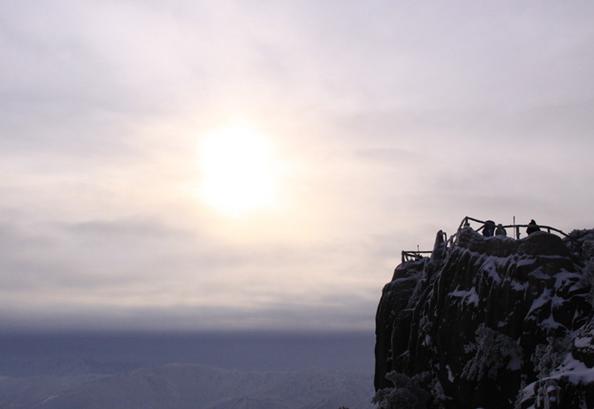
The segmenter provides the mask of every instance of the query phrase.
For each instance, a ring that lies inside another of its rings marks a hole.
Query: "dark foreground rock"
[[[402,263],[396,268],[392,281],[384,287],[376,318],[376,361],[375,384],[379,406],[387,408],[524,409],[594,408],[594,326],[592,322],[591,278],[594,262],[594,231],[586,230],[573,232],[567,240],[544,232],[538,232],[520,240],[503,237],[485,238],[468,227],[459,231],[455,244],[440,248],[440,240],[432,258]]]

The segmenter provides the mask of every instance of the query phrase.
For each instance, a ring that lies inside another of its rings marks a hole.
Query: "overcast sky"
[[[430,247],[437,229],[453,232],[464,215],[503,222],[535,220],[567,230],[594,227],[594,160],[594,3],[590,1],[450,1],[446,2],[352,1],[20,1],[0,0],[0,321],[2,328],[283,329],[373,329],[373,317],[383,284],[389,280],[403,248]],[[195,193],[201,184],[199,142],[207,133],[239,120],[270,139],[282,170],[282,207],[231,218],[204,203]]]

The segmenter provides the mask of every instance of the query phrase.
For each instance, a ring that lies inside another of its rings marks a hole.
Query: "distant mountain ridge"
[[[371,378],[365,374],[337,371],[323,371],[319,370],[286,372],[246,371],[213,368],[192,364],[169,364],[154,368],[146,368],[113,375],[90,377],[82,380],[74,377],[32,379],[28,378],[0,378],[0,408],[5,409],[204,409],[335,409],[346,404],[352,409],[366,409],[370,407],[371,387]],[[11,390],[10,394],[2,391]]]
[[[390,402],[402,408],[491,409],[561,409],[594,407],[594,338],[591,291],[594,268],[594,230],[573,231],[566,239],[544,232],[537,232],[518,240],[502,236],[486,237],[465,226],[459,232],[455,242],[446,243],[439,236],[432,257],[404,262],[397,267],[391,281],[384,287],[376,316],[376,361],[375,384],[378,399],[386,405]]]
[[[269,409],[336,409],[343,406],[353,409],[368,409],[373,394],[372,381],[372,362],[373,339],[371,333],[305,332],[292,333],[268,331],[252,332],[139,333],[101,332],[11,333],[4,331],[0,336],[0,409],[75,409],[141,409],[230,409],[234,408]]]

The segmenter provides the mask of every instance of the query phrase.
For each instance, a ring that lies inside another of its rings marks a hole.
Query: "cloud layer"
[[[465,214],[508,222],[532,218],[564,229],[592,227],[593,137],[594,82],[593,26],[594,6],[588,2],[499,2],[488,4],[465,1],[428,5],[405,1],[247,2],[241,1],[161,2],[21,1],[0,4],[0,198],[0,319],[5,328],[164,328],[171,329],[238,328],[371,329],[376,300],[403,248],[428,247],[437,229],[453,230]],[[272,138],[288,171],[283,183],[284,208],[240,220],[227,219],[201,203],[194,194],[200,179],[197,148],[202,135],[239,117]]]

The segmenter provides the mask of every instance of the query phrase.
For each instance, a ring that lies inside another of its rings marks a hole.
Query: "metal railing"
[[[472,229],[479,233],[484,229],[486,221],[481,220],[467,216],[464,217],[459,226],[456,235],[465,226],[471,224],[468,222],[472,221],[481,224],[480,228]],[[529,224],[510,224],[501,226],[506,229],[511,229],[515,234],[515,238],[517,239],[521,238],[520,229],[529,227]],[[538,225],[541,231],[545,231],[548,233],[555,233],[563,237],[570,237],[566,233],[561,230],[551,226],[545,225]]]
[[[432,251],[409,250],[403,250],[401,253],[401,258],[402,262],[415,261],[423,258],[423,254],[427,254],[430,256],[432,253]]]
[[[479,227],[473,230],[478,233],[482,232],[487,221],[480,220],[466,215],[462,220],[455,234],[454,234],[448,238],[446,234],[445,237],[446,249],[456,245],[459,234],[462,229],[466,227],[472,228],[469,222],[480,224]],[[402,262],[415,261],[425,257],[430,257],[433,251],[409,250],[405,250],[401,252]],[[520,229],[529,227],[529,224],[509,224],[501,226],[505,229],[511,229],[515,236],[515,239],[521,239]],[[541,231],[545,231],[550,234],[555,233],[562,237],[571,238],[570,236],[561,230],[551,226],[545,225],[537,225]]]

